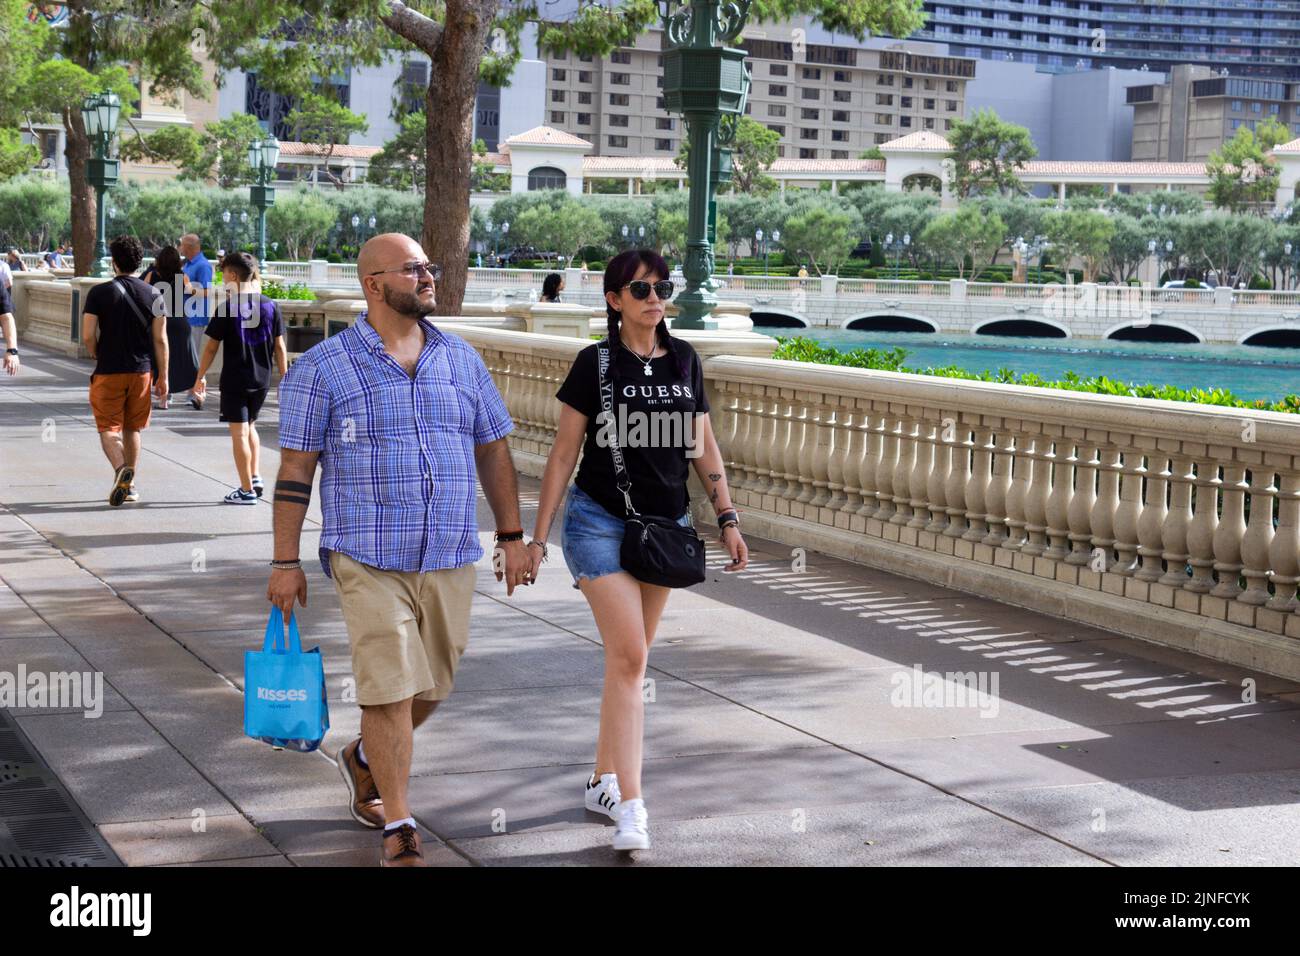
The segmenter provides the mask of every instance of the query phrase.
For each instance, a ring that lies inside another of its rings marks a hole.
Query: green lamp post
[[[666,110],[684,115],[689,135],[689,191],[687,248],[684,269],[686,288],[675,300],[680,310],[674,329],[705,329],[705,319],[717,304],[712,278],[715,262],[712,244],[716,237],[716,209],[714,198],[717,186],[730,180],[731,143],[739,117],[743,114],[750,80],[745,51],[726,45],[736,40],[744,27],[752,0],[690,0],[689,5],[679,5],[672,0],[659,0],[667,45],[664,54],[664,90]]]
[[[250,198],[252,205],[258,210],[258,264],[264,266],[266,261],[266,222],[267,210],[275,203],[275,188],[270,184],[274,181],[280,150],[280,142],[272,135],[265,139],[252,142],[249,147],[248,157],[250,166],[254,172],[257,182],[250,187]]]
[[[81,109],[83,124],[94,154],[87,162],[87,179],[96,193],[96,235],[95,252],[89,274],[96,277],[105,275],[105,261],[108,255],[106,244],[106,205],[103,194],[119,180],[119,160],[109,158],[111,143],[116,130],[121,108],[118,96],[110,90],[88,97],[83,103]]]

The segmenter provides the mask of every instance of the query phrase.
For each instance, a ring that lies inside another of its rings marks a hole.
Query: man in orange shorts
[[[168,344],[166,336],[166,313],[157,291],[134,275],[142,263],[143,247],[134,236],[120,236],[108,244],[115,278],[92,288],[86,296],[82,319],[82,341],[96,364],[90,383],[90,402],[100,436],[102,449],[114,469],[114,483],[107,502],[113,507],[138,499],[133,483],[141,445],[141,433],[148,425],[151,411],[150,390],[151,368],[156,375],[156,390],[160,401],[167,398]]]

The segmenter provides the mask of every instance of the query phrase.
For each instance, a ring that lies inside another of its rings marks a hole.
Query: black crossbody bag
[[[705,544],[692,527],[681,526],[673,519],[661,516],[640,514],[634,508],[630,495],[631,483],[616,436],[616,428],[610,428],[610,447],[614,465],[617,486],[624,497],[626,507],[625,530],[620,551],[620,562],[623,568],[639,581],[671,588],[688,587],[705,581]],[[607,339],[598,343],[599,365],[599,386],[602,411],[607,415],[606,422],[614,423],[612,403],[613,389],[609,377],[610,354]]]

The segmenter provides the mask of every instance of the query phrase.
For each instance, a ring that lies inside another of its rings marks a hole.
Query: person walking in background
[[[567,567],[590,606],[604,646],[605,668],[594,768],[584,787],[585,808],[615,819],[614,850],[648,849],[648,819],[641,788],[644,712],[642,689],[648,653],[671,589],[638,580],[621,566],[621,547],[631,509],[691,524],[687,483],[691,461],[718,518],[722,543],[732,560],[726,571],[745,569],[749,557],[730,498],[720,451],[709,422],[702,366],[691,344],[670,335],[664,316],[673,288],[664,259],[650,250],[628,250],[610,260],[604,276],[608,326],[609,369],[602,385],[597,342],[579,352],[556,396],[562,403],[557,432],[543,475],[533,538],[529,543],[529,580],[535,580],[547,551],[546,538],[581,450],[581,466],[564,502],[563,551]],[[629,490],[620,488],[606,428],[665,415],[677,416],[682,427],[650,430],[668,439],[622,448]],[[601,394],[611,395],[612,422],[604,423]]]
[[[273,361],[283,379],[288,366],[281,316],[275,302],[262,294],[256,259],[247,252],[230,252],[220,262],[226,294],[206,328],[206,342],[193,388],[201,402],[205,396],[205,375],[223,344],[223,365],[220,377],[220,420],[229,424],[239,486],[222,499],[225,503],[252,505],[263,495],[264,486],[260,474],[260,440],[255,423],[270,388]]]
[[[169,347],[166,335],[166,313],[157,299],[159,293],[134,275],[141,265],[144,250],[136,237],[123,235],[108,243],[114,278],[93,287],[86,295],[82,320],[82,341],[91,357],[97,361],[90,380],[90,402],[104,453],[114,469],[114,482],[107,502],[113,507],[139,499],[133,484],[141,446],[141,433],[149,424],[151,364],[157,380],[154,388],[160,400],[167,397]]]
[[[169,373],[168,390],[172,395],[191,390],[197,378],[198,362],[197,352],[184,310],[185,292],[191,288],[188,277],[183,273],[180,255],[175,247],[168,245],[159,250],[152,265],[147,268],[141,278],[160,292],[166,311],[166,325],[169,348]],[[158,407],[164,410],[168,408],[168,398],[163,398]]]
[[[349,793],[349,812],[361,825],[383,829],[381,864],[388,866],[424,866],[419,832],[407,798],[415,731],[452,692],[457,665],[467,645],[477,562],[482,555],[476,516],[476,476],[497,523],[501,562],[496,578],[512,593],[527,569],[515,468],[505,436],[514,428],[500,393],[478,352],[465,340],[428,322],[436,307],[435,285],[442,272],[411,237],[384,233],[366,242],[356,264],[367,308],[352,325],[297,358],[280,390],[280,464],[274,503],[275,550],[267,597],[288,616],[296,600],[306,605],[307,580],[298,557],[301,531],[319,461],[322,522],[319,543],[321,570],[335,582],[350,641],[357,702],[362,709],[361,736],[340,748],[336,759]]]
[[[7,264],[12,272],[27,271],[18,248],[10,248],[7,253],[6,258]]]
[[[189,324],[196,353],[204,348],[203,336],[211,314],[214,270],[211,263],[203,254],[200,238],[197,234],[189,233],[180,239],[179,252],[183,259],[182,269],[187,279],[184,314]],[[197,411],[203,406],[203,395],[191,391],[190,403]]]
[[[545,302],[556,303],[560,302],[560,294],[564,289],[564,278],[562,274],[558,273],[550,273],[544,279],[540,301]]]
[[[16,324],[11,297],[8,289],[0,284],[0,331],[2,331],[5,344],[5,351],[3,365],[5,372],[10,375],[16,375],[20,366]]]

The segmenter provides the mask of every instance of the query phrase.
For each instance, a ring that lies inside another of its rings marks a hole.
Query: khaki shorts
[[[366,565],[340,552],[330,551],[330,567],[339,597],[350,641],[358,704],[364,706],[380,705],[411,699],[442,701],[450,695],[458,662],[468,643],[470,611],[476,575],[474,564],[426,572],[388,571]]]

